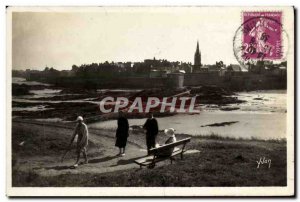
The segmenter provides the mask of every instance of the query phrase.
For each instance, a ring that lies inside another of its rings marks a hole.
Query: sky
[[[233,37],[241,22],[241,12],[237,9],[218,9],[211,7],[189,7],[185,8],[167,7],[161,8],[155,7],[149,8],[126,7],[128,8],[99,7],[91,10],[83,9],[66,11],[51,9],[37,10],[33,12],[13,12],[12,17],[12,69],[43,69],[47,66],[59,69],[71,69],[72,65],[76,65],[106,62],[104,61],[124,62],[128,61],[137,62],[154,57],[158,59],[166,59],[171,61],[193,62],[198,39],[202,58],[202,64],[212,64],[221,60],[226,64],[238,64],[233,53]]]

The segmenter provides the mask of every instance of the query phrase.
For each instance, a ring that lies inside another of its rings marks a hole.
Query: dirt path
[[[38,154],[22,158],[18,165],[18,169],[23,170],[32,170],[36,173],[46,176],[53,176],[62,174],[97,173],[102,173],[139,167],[134,162],[134,160],[142,156],[146,155],[146,151],[143,147],[129,141],[127,142],[126,153],[124,157],[117,157],[118,149],[114,146],[115,142],[113,131],[89,129],[89,139],[93,145],[91,149],[88,149],[89,163],[84,165],[79,165],[75,170],[71,167],[74,163],[76,159],[74,150],[70,151],[67,155],[63,163],[60,162],[62,155],[38,155]],[[25,131],[31,129],[35,131],[40,129],[44,136],[49,136],[54,134],[57,136],[64,134],[72,134],[73,129],[66,127],[56,127],[53,125],[42,125],[35,123],[25,123],[17,123],[17,126],[21,128]],[[71,135],[68,135],[67,139],[69,139]]]

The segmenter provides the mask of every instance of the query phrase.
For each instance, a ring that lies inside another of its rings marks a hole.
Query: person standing
[[[80,154],[82,153],[85,159],[84,164],[88,163],[87,153],[88,139],[88,130],[87,125],[83,122],[83,118],[82,116],[78,116],[76,120],[77,122],[70,144],[69,143],[69,148],[71,148],[71,146],[76,136],[77,135],[78,135],[76,149],[77,159],[74,165],[73,166],[74,168],[78,167],[78,165],[80,158]]]
[[[143,127],[146,131],[146,142],[148,154],[149,156],[149,151],[151,148],[155,148],[156,141],[156,137],[158,133],[158,123],[156,119],[154,117],[152,112],[151,111],[148,115],[148,118]]]
[[[125,149],[127,141],[128,135],[129,137],[129,131],[128,133],[129,128],[129,124],[127,119],[122,111],[119,111],[118,126],[116,133],[116,141],[115,146],[119,148],[119,152],[118,156],[125,156]]]

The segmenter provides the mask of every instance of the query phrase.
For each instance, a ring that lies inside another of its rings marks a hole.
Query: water
[[[106,92],[139,92],[143,90],[141,89],[97,89],[97,92],[105,93]]]
[[[25,107],[15,107],[14,106],[13,111],[42,111],[52,109],[54,108],[46,108],[46,105],[35,105],[37,106]]]
[[[29,100],[32,98],[50,98],[54,96],[60,95],[61,90],[55,89],[51,89],[51,85],[49,84],[33,81],[28,81],[24,78],[14,77],[12,77],[12,83],[22,85],[20,84],[25,84],[31,86],[41,85],[47,87],[47,88],[39,90],[32,90],[28,91],[33,95],[27,95],[13,96],[12,99],[14,101],[19,102],[32,103],[30,102],[35,100]],[[53,109],[51,108],[46,108],[46,105],[42,105],[40,104],[41,102],[46,103],[42,101],[36,101],[36,103],[40,103],[35,106],[21,107],[13,107],[13,111],[43,111]]]
[[[12,77],[12,83],[16,84],[20,84],[21,86],[21,84],[32,85],[39,85],[50,86],[52,85],[44,83],[33,81],[28,81],[24,78],[16,77]]]
[[[206,135],[215,134],[223,136],[238,138],[251,138],[253,137],[261,139],[267,139],[286,138],[286,113],[252,113],[237,111],[239,112],[217,112],[205,111],[198,114],[190,115],[184,114],[168,117],[157,118],[160,129],[172,128],[176,129],[176,133],[183,133],[197,136],[198,135]],[[108,121],[95,123],[88,125],[92,128],[99,128],[116,129],[117,123],[116,119]],[[202,126],[215,123],[228,122],[237,122],[231,125],[218,127],[200,127]],[[129,125],[143,125],[146,119],[129,119]]]
[[[279,91],[264,91],[242,92],[235,95],[240,99],[248,102],[237,104],[231,104],[230,107],[237,107],[240,109],[233,111],[221,111],[219,107],[215,105],[202,105],[200,114],[189,115],[185,114],[180,114],[170,117],[157,118],[160,129],[170,128],[171,127],[175,129],[177,133],[183,133],[197,136],[198,135],[205,135],[216,134],[222,136],[238,138],[248,138],[271,139],[286,138],[286,123],[287,119],[286,114],[286,91]],[[100,122],[91,124],[90,127],[116,129],[117,124],[116,120],[109,120],[111,121]],[[238,122],[230,125],[218,127],[200,127],[205,125],[217,123],[221,123],[223,122]],[[143,125],[146,119],[130,119],[129,121],[130,125]]]
[[[240,106],[242,111],[247,111],[254,112],[252,111],[265,112],[278,112],[285,113],[287,108],[286,103],[287,96],[286,91],[287,90],[270,90],[266,91],[262,91],[242,92],[238,93],[238,99],[248,101],[246,102],[236,106]]]
[[[244,103],[227,105],[226,107],[235,107],[239,110],[231,111],[221,111],[219,106],[215,105],[201,105],[201,113],[192,115],[180,114],[170,117],[157,118],[160,129],[170,128],[171,127],[176,129],[176,133],[183,133],[197,136],[198,135],[209,135],[213,133],[218,135],[239,138],[252,138],[267,139],[286,138],[286,100],[287,96],[285,90],[268,90],[266,91],[240,92],[235,96],[239,98],[238,99],[247,101]],[[21,78],[13,78],[13,83],[32,85],[46,85],[48,89],[31,91],[34,95],[12,97],[14,101],[36,103],[40,103],[35,106],[20,108],[14,107],[13,111],[40,111],[47,110],[44,105],[39,104],[67,102],[86,102],[98,104],[100,102],[90,101],[89,99],[73,100],[58,100],[52,101],[51,96],[60,95],[60,90],[52,89],[50,85],[37,82],[29,82]],[[99,122],[88,125],[92,128],[99,128],[116,129],[117,124],[116,120],[109,120],[111,121]],[[200,127],[205,125],[217,123],[221,123],[223,122],[238,122],[230,125],[218,127]],[[129,119],[129,125],[143,125],[146,119]],[[113,91],[115,92],[120,91],[124,92],[133,91],[140,91],[140,89],[130,90],[115,89],[115,90],[102,89],[101,92]],[[50,99],[46,101],[29,100],[34,97],[46,97]],[[55,119],[56,122],[61,120]]]
[[[98,104],[101,102],[97,101],[88,101],[87,99],[73,100],[63,100],[65,101],[59,100],[54,100],[56,101],[50,100],[30,100],[22,98],[18,98],[14,97],[13,100],[14,101],[18,102],[31,103],[38,103],[36,104],[42,103],[46,103],[44,104],[51,103],[55,103],[53,104],[58,103],[87,103]]]

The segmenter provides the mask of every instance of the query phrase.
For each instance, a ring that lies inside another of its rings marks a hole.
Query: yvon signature
[[[271,166],[271,159],[267,159],[264,157],[260,157],[259,161],[255,161],[257,162],[257,168],[261,167],[260,166],[260,165],[267,164],[268,164],[268,168],[272,167]]]

